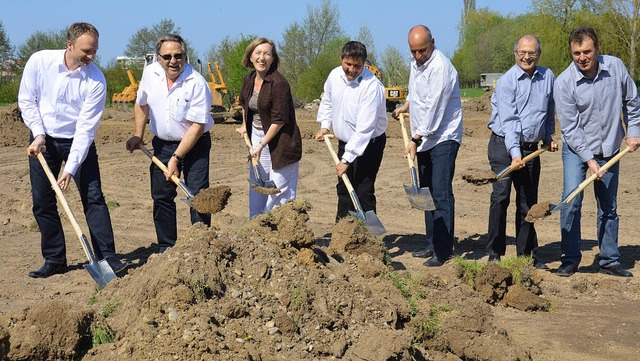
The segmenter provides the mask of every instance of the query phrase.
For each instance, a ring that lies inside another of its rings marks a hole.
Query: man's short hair
[[[356,59],[360,59],[364,61],[367,59],[367,53],[366,46],[360,42],[356,41],[349,41],[343,46],[341,54],[341,59],[350,58]]]
[[[166,34],[158,39],[155,46],[155,50],[156,54],[159,54],[163,43],[166,42],[176,42],[180,44],[184,59],[188,62],[188,47],[186,43],[182,37],[178,35],[174,34]]]
[[[67,30],[67,40],[73,44],[79,37],[85,34],[90,35],[96,39],[100,38],[99,37],[99,33],[97,29],[92,25],[88,23],[84,22],[78,22],[71,24]]]
[[[588,26],[580,26],[575,28],[574,28],[570,34],[569,39],[569,47],[571,47],[571,44],[582,44],[586,38],[591,38],[593,41],[595,47],[597,47],[599,44],[598,36],[593,28]]]

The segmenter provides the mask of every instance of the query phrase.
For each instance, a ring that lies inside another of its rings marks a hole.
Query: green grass
[[[113,332],[109,326],[105,325],[100,325],[98,326],[92,327],[92,343],[94,347],[98,345],[110,343],[114,341],[115,336]]]
[[[112,303],[111,302],[107,303],[99,312],[102,316],[106,318],[113,314],[118,308],[122,306],[122,302],[120,301],[116,301]]]
[[[522,284],[524,278],[529,277],[532,271],[532,257],[518,256],[519,257],[510,256],[502,259],[498,264],[502,267],[508,269],[513,279],[514,284]]]
[[[456,256],[453,260],[454,264],[459,268],[462,273],[464,278],[469,286],[474,287],[476,277],[482,270],[486,265],[475,260],[468,260],[462,257]]]
[[[418,325],[418,339],[424,340],[427,339],[432,338],[435,336],[442,326],[442,321],[440,317],[442,313],[452,311],[453,307],[447,303],[442,305],[438,305],[432,306],[430,310],[429,315],[426,320]]]
[[[476,98],[486,94],[485,90],[481,88],[464,88],[460,89],[460,94],[462,98]]]

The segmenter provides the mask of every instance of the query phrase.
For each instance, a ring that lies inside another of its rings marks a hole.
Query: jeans
[[[438,144],[434,147],[426,151],[417,153],[418,171],[420,187],[428,187],[431,191],[436,209],[432,211],[425,211],[425,217],[427,248],[433,247],[435,255],[439,260],[444,261],[451,257],[453,250],[455,206],[452,184],[455,168],[455,162],[460,144],[452,139]]]
[[[386,145],[386,133],[383,134],[371,140],[362,155],[356,158],[348,167],[346,173],[353,187],[364,212],[371,210],[375,213],[377,201],[375,194],[375,181],[382,161],[384,149]],[[338,177],[338,182],[336,186],[338,201],[336,218],[336,222],[349,215],[348,211],[356,211],[348,191],[341,177]],[[340,159],[344,153],[346,143],[339,140],[338,153]]]
[[[598,210],[597,217],[597,237],[599,248],[599,265],[606,267],[619,265],[618,236],[619,219],[617,213],[617,194],[619,174],[619,163],[615,163],[605,174],[602,179],[593,183]],[[560,218],[561,228],[561,250],[562,254],[561,261],[567,263],[579,264],[581,260],[580,244],[581,240],[581,212],[583,197],[583,191],[572,201],[566,209],[561,210]],[[562,154],[564,173],[564,179],[563,200],[585,179],[588,167],[568,145],[563,145]],[[611,157],[596,156],[594,158],[600,166],[607,162]]]
[[[115,249],[114,236],[109,212],[102,192],[98,159],[95,145],[93,142],[89,148],[87,156],[76,172],[73,178],[80,195],[86,220],[89,230],[91,243],[95,256],[99,260],[115,256]],[[67,264],[65,238],[57,206],[56,195],[38,159],[29,156],[30,175],[33,203],[32,210],[41,234],[41,252],[47,263],[56,264]],[[46,151],[42,153],[49,167],[54,175],[58,175],[61,170],[63,161],[66,161],[70,151],[73,139],[61,139],[53,138],[46,135]]]
[[[151,192],[153,203],[153,215],[158,243],[161,247],[173,247],[177,239],[177,227],[175,198],[177,194],[177,186],[170,180],[166,180],[163,172],[153,162],[150,166]],[[195,195],[201,190],[209,187],[209,167],[211,143],[210,132],[205,132],[199,139],[194,146],[184,157],[179,166],[179,171],[184,173],[185,186]],[[167,164],[180,143],[179,141],[165,141],[155,136],[152,141],[154,154],[162,163]],[[202,222],[209,227],[211,223],[211,215],[206,213],[199,213],[190,207],[191,224]]]
[[[525,218],[531,207],[538,202],[538,188],[540,176],[540,158],[537,157],[530,161],[521,169],[514,171],[505,177],[493,183],[493,188],[490,201],[487,250],[488,254],[501,256],[505,255],[506,247],[506,225],[507,211],[510,201],[511,185],[513,184],[516,196],[515,228],[516,234],[516,251],[517,255],[535,256],[535,251],[538,246],[537,234],[533,223],[527,222]],[[496,174],[511,165],[512,159],[505,145],[504,138],[492,133],[488,147],[488,156],[492,171]],[[521,148],[523,158],[537,150],[533,147]]]

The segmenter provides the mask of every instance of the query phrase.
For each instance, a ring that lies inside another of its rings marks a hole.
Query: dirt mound
[[[543,299],[539,296],[540,290],[538,286],[539,280],[534,271],[530,268],[526,270],[526,274],[523,278],[522,282],[517,282],[513,278],[512,273],[506,268],[500,266],[496,263],[489,263],[480,273],[477,278],[475,284],[475,288],[485,299],[490,304],[501,304],[524,311],[549,310],[550,305],[549,301]]]
[[[27,147],[29,142],[29,130],[24,124],[22,119],[20,110],[16,102],[10,106],[6,107],[0,107],[0,146],[22,146]]]
[[[463,111],[486,113],[491,113],[492,110],[491,105],[491,97],[493,93],[493,90],[491,90],[479,97],[466,99],[463,103]]]
[[[91,325],[94,317],[93,310],[81,306],[59,301],[54,301],[39,306],[28,311],[24,320],[11,330],[11,349],[8,355],[9,359],[16,360],[59,360],[76,359],[87,351],[92,345]]]
[[[472,168],[468,168],[460,174],[462,179],[469,183],[477,185],[482,185],[489,184],[497,180],[496,174],[489,170],[484,170]]]
[[[204,189],[194,196],[194,197],[191,201],[191,205],[197,212],[204,213],[216,213],[222,210],[227,205],[229,197],[231,196],[231,187],[224,185],[220,185],[213,187]]]

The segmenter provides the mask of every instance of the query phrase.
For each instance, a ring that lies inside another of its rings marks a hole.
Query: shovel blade
[[[550,204],[550,212],[553,212],[562,210],[568,208],[569,204],[568,204],[564,202],[560,202],[558,205]]]
[[[419,188],[413,185],[409,185],[403,184],[404,188],[408,198],[410,205],[415,208],[425,211],[431,211],[435,210],[435,205],[431,194],[429,188]]]
[[[102,260],[97,263],[93,262],[84,265],[84,267],[91,276],[96,283],[99,289],[103,289],[109,282],[117,277],[112,269],[109,265],[106,260]]]
[[[377,236],[383,235],[387,232],[385,228],[373,210],[371,210],[363,213],[362,211],[355,212],[353,211],[349,211],[349,214],[362,220],[365,224],[365,228],[371,233]]]

